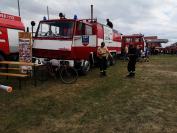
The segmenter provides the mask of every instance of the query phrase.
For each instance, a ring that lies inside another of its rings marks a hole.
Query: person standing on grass
[[[126,45],[125,48],[124,53],[125,51],[124,55],[125,53],[124,57],[124,60],[127,60],[128,56],[128,45]]]
[[[102,42],[100,47],[98,47],[97,52],[97,54],[99,62],[100,72],[100,76],[106,76],[107,63],[107,59],[109,55],[112,59],[112,56],[109,51],[105,45],[105,44],[106,43]]]
[[[135,67],[138,56],[138,51],[135,45],[129,45],[129,49],[128,56],[129,60],[127,68],[129,73],[130,74],[126,76],[128,77],[134,77],[135,75]]]
[[[145,58],[146,62],[149,62],[149,49],[147,45],[146,44],[145,51]]]

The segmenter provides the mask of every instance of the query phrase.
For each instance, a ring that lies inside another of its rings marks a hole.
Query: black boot
[[[103,76],[106,76],[106,71],[103,71]]]
[[[130,73],[125,77],[133,78],[131,77],[135,77],[135,73],[131,71],[132,72],[128,72]]]
[[[132,71],[132,76],[135,76],[135,71]]]
[[[130,74],[131,76],[129,77],[135,77],[135,72],[131,72]]]

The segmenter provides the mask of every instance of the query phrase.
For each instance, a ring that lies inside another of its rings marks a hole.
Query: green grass
[[[29,80],[23,84],[22,90],[18,90],[18,85],[15,80],[11,80],[7,81],[12,85],[15,84],[15,90],[11,93],[6,93],[0,90],[0,133],[78,133],[177,133],[177,57],[169,55],[162,55],[160,56],[152,56],[150,62],[138,63],[137,64],[136,78],[133,79],[125,78],[127,74],[127,62],[122,61],[118,61],[116,65],[109,68],[108,71],[108,76],[104,78],[99,78],[99,69],[94,69],[86,76],[80,76],[76,84],[68,85],[63,84],[59,81],[52,79],[44,83],[39,82],[38,87],[34,87]]]

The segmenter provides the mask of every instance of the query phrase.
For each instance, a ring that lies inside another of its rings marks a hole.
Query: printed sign
[[[32,37],[31,33],[27,32],[19,32],[19,60],[20,62],[24,62],[31,63],[32,61]],[[26,73],[28,70],[32,70],[32,67],[30,66],[21,66],[22,73]]]
[[[21,21],[21,18],[17,16],[10,15],[8,14],[0,13],[0,18],[5,19],[13,20],[20,21]]]
[[[82,43],[85,47],[86,46],[89,44],[89,36],[87,35],[83,35],[82,38]]]
[[[111,43],[113,38],[113,32],[111,28],[104,26],[104,39],[105,43]]]

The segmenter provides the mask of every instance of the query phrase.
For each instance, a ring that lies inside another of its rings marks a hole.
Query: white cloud
[[[24,0],[20,0],[21,8],[21,13],[22,17],[25,22],[26,26],[30,26],[30,21],[33,20],[38,21],[44,17],[42,16],[46,16],[46,8],[48,5],[50,13],[50,17],[53,18],[58,17],[58,12],[64,12],[66,15],[66,17],[72,18],[74,14],[78,14],[78,18],[90,18],[90,7],[91,1],[94,5],[94,17],[100,21],[105,24],[106,22],[106,18],[110,18],[113,23],[115,28],[119,30],[121,33],[126,34],[141,33],[147,35],[157,35],[161,38],[166,38],[172,41],[177,41],[177,27],[176,23],[177,19],[177,0],[155,0],[151,1],[147,0],[110,0],[106,1],[100,0],[45,0],[29,0],[31,1]],[[4,12],[18,15],[17,6],[17,1],[7,0],[1,0],[0,5],[0,10]]]

